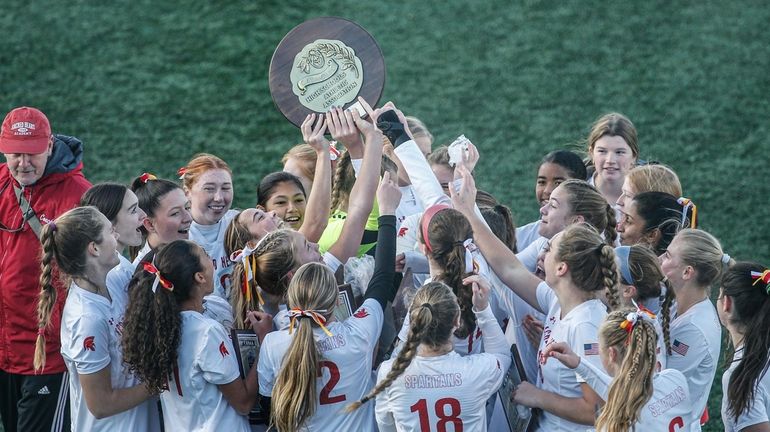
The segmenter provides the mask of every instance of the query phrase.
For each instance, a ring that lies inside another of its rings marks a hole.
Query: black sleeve
[[[379,302],[384,310],[388,302],[394,298],[396,291],[393,285],[393,281],[395,274],[396,236],[396,217],[393,215],[383,215],[378,218],[379,225],[375,261],[375,266],[373,274],[363,299],[372,298]]]

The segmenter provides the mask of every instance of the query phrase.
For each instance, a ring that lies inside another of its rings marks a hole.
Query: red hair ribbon
[[[620,328],[624,329],[627,333],[628,337],[625,343],[626,345],[629,343],[631,334],[634,328],[640,319],[646,319],[652,321],[656,319],[656,317],[654,313],[642,305],[642,306],[637,305],[635,301],[632,300],[632,302],[637,309],[633,312],[629,313],[624,321],[620,323]]]
[[[145,172],[139,178],[141,182],[145,184],[149,181],[152,180],[156,180],[157,178],[155,175]]]
[[[174,285],[169,281],[161,276],[160,272],[153,264],[148,262],[143,262],[143,269],[147,272],[154,275],[155,279],[153,283],[152,288],[153,293],[157,292],[157,287],[159,284],[169,291],[173,291]]]
[[[765,269],[763,273],[751,271],[751,277],[755,280],[752,286],[756,284],[761,281],[766,285],[766,289],[769,295],[770,293],[770,269]]]
[[[691,223],[690,228],[697,228],[697,208],[691,199],[681,197],[677,199],[678,204],[683,205],[682,213],[682,217],[681,226],[684,227],[685,225],[687,213],[687,209],[691,207]]]
[[[429,241],[428,230],[429,225],[433,217],[439,212],[443,210],[451,208],[451,207],[445,204],[437,204],[432,206],[425,210],[422,217],[421,222],[421,231],[423,236],[423,240],[429,252],[432,252],[432,248]]]
[[[303,317],[311,318],[330,338],[333,334],[329,331],[325,325],[327,321],[323,314],[328,312],[325,310],[305,310],[298,308],[292,308],[289,312],[290,322],[289,331],[290,335],[293,331],[296,319]]]
[[[256,250],[256,246],[252,248],[248,242],[244,249],[233,252],[230,257],[230,260],[234,262],[242,262],[243,270],[244,268],[241,286],[241,290],[247,302],[251,302],[251,290],[249,286],[249,282],[255,279],[257,263],[256,258],[253,254]],[[265,303],[258,289],[256,291],[259,304],[264,305]]]
[[[187,171],[187,167],[182,167],[178,169],[177,174],[178,175],[180,180],[183,179]]]

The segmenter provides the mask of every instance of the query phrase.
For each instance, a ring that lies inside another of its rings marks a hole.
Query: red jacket
[[[37,307],[40,288],[39,281],[41,248],[40,243],[32,229],[25,223],[22,231],[14,233],[0,230],[0,370],[10,373],[26,375],[34,374],[33,361],[38,322],[37,317]],[[24,194],[43,225],[77,205],[82,195],[91,185],[82,174],[82,143],[74,138],[56,135],[54,150],[48,161],[43,177],[34,184],[24,188]],[[46,366],[43,373],[59,373],[66,370],[60,351],[60,323],[66,292],[58,278],[58,273],[54,271],[54,285],[57,290],[57,300],[53,310],[52,325],[46,331]],[[19,227],[22,217],[14,191],[14,185],[19,185],[11,175],[6,164],[0,164],[0,221],[6,228],[15,229]]]

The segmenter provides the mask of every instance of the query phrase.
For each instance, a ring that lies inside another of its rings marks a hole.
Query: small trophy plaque
[[[351,21],[336,17],[323,17],[307,21],[294,28],[281,40],[272,57],[269,74],[269,84],[272,97],[277,107],[288,120],[298,127],[309,113],[325,113],[335,106],[363,110],[356,101],[357,96],[361,96],[372,106],[376,106],[383,91],[385,76],[384,60],[380,49],[373,37],[361,27]]]

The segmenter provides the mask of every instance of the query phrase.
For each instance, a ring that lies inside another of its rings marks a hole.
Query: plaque
[[[372,36],[356,23],[339,17],[323,17],[307,21],[292,29],[280,42],[271,59],[269,75],[269,84],[272,98],[277,107],[288,120],[298,127],[310,113],[324,113],[336,106],[364,110],[355,100],[360,95],[372,106],[376,106],[381,96],[385,79],[384,61],[381,50]]]
[[[515,343],[511,347],[512,361],[511,365],[504,378],[498,393],[509,428],[511,432],[525,432],[529,430],[530,423],[532,416],[532,410],[525,406],[517,404],[511,399],[515,389],[522,381],[526,381],[526,374]]]
[[[245,330],[231,329],[231,338],[235,349],[235,353],[242,379],[245,379],[251,368],[258,360],[260,345],[258,337],[252,330]],[[248,418],[250,424],[267,424],[269,413],[263,411],[259,401],[261,396],[258,392],[257,397],[257,402],[249,413]]]
[[[353,315],[354,312],[357,308],[356,302],[353,293],[352,288],[350,284],[338,285],[338,297],[333,314],[336,321],[341,322]]]

